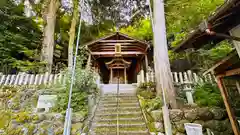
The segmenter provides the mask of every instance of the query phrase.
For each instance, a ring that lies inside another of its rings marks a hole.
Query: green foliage
[[[227,41],[222,41],[215,47],[209,50],[207,48],[203,48],[198,50],[195,52],[191,53],[189,57],[190,57],[192,62],[196,64],[196,68],[203,72],[204,71],[205,71],[215,64],[215,63],[223,58],[232,51],[232,44]]]
[[[2,111],[4,110],[0,111],[0,129],[2,129],[8,126],[8,125],[11,120],[11,113],[7,111]]]
[[[191,28],[196,27],[202,20],[207,18],[210,14],[212,12],[219,6],[224,3],[224,0],[177,0],[167,0],[166,3],[166,12],[167,28],[168,34],[175,33],[173,34],[181,32],[183,30],[187,32],[189,32]]]
[[[0,6],[0,16],[1,20],[0,29],[0,59],[1,61],[0,66],[7,65],[8,65],[10,70],[12,68],[16,68],[22,71],[28,71],[26,70],[38,71],[39,67],[43,64],[37,60],[39,60],[39,52],[41,41],[42,34],[41,33],[40,29],[37,28],[37,23],[35,22],[30,18],[26,18],[23,14],[24,5],[16,5],[11,1],[7,1],[4,6]],[[3,72],[9,72],[7,71],[1,71],[2,69],[0,71]]]
[[[87,112],[88,96],[90,94],[97,95],[98,91],[96,83],[96,77],[97,75],[93,70],[89,69],[84,69],[83,64],[83,59],[78,59],[77,67],[75,71],[75,82],[73,86],[73,90],[71,106],[72,107],[74,112],[83,111],[83,112]],[[59,94],[58,97],[58,101],[56,106],[53,110],[53,111],[62,112],[66,110],[68,102],[68,97],[70,88],[71,80],[71,75],[67,69],[66,71],[65,69],[64,74],[67,74],[67,80],[65,89],[62,89],[62,94]]]
[[[32,119],[31,114],[28,112],[20,112],[16,114],[13,116],[13,120],[14,118],[17,122],[22,123],[30,122]]]
[[[150,41],[153,39],[152,34],[153,36],[152,30],[151,21],[148,17],[147,19],[140,19],[139,21],[132,25],[127,26],[129,27],[124,27],[120,29],[120,32],[124,33],[128,35],[136,38],[141,40]]]
[[[195,102],[200,106],[203,106],[224,107],[223,100],[222,100],[220,92],[216,84],[206,83],[202,83],[204,84],[199,84],[195,87],[194,98]]]

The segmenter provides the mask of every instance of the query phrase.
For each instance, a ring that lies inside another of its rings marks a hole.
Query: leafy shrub
[[[74,112],[81,111],[85,112],[87,111],[88,99],[88,94],[98,95],[98,91],[96,81],[97,74],[92,70],[90,69],[86,69],[83,67],[82,66],[82,61],[80,58],[76,67],[77,67],[75,71],[75,79],[73,87],[73,91],[71,99],[71,109],[72,107]],[[58,101],[56,105],[53,109],[53,111],[62,112],[66,110],[68,103],[69,92],[70,88],[71,80],[71,75],[67,69],[64,72],[64,74],[67,74],[66,89],[62,89],[62,94],[59,94],[58,97]]]
[[[155,88],[155,83],[153,82],[144,82],[146,83],[141,83],[139,87],[141,89],[154,88]]]
[[[16,114],[16,116],[15,114],[13,118],[16,119],[17,122],[23,123],[28,122],[32,120],[31,114],[28,112],[20,112]]]
[[[139,96],[140,104],[141,102],[141,107],[147,111],[148,112],[155,110],[157,110],[161,108],[162,104],[162,102],[161,98],[157,97],[156,97],[152,99],[147,99],[143,97]]]
[[[145,98],[146,99],[152,99],[156,97],[155,83],[153,82],[148,82],[146,83],[141,83],[137,90],[137,92],[140,96]]]
[[[204,83],[200,84],[197,84],[195,88],[194,98],[196,102],[199,106],[213,106],[222,107],[224,106],[222,98],[219,90],[217,86],[217,85],[209,83]]]

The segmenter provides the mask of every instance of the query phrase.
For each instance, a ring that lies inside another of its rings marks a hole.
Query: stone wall
[[[170,110],[170,119],[171,119],[173,135],[184,135],[186,134],[184,126],[184,123],[194,123],[201,124],[203,128],[204,135],[207,135],[206,130],[208,128],[216,135],[233,135],[233,133],[230,122],[227,116],[227,114],[225,110],[220,108],[194,108],[190,109],[184,109],[182,110],[178,109],[174,109]],[[156,110],[151,112],[151,116],[153,117],[155,126],[158,132],[160,132],[164,133],[163,119],[162,115],[163,115],[161,110]]]
[[[65,114],[61,112],[43,112],[35,109],[37,105],[38,96],[46,93],[49,94],[58,94],[55,92],[51,92],[51,90],[47,89],[38,90],[37,88],[16,88],[8,87],[10,88],[0,89],[0,135],[24,135],[41,134],[48,135],[46,134],[63,135],[64,122]],[[74,112],[72,119],[72,135],[76,135],[80,133],[83,125],[83,121],[85,120],[85,115],[80,112]]]

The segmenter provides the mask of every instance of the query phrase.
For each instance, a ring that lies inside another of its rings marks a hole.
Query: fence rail
[[[179,84],[183,84],[187,82],[188,83],[192,83],[205,82],[209,82],[214,83],[215,81],[214,76],[210,74],[208,74],[204,76],[202,76],[198,75],[190,70],[189,70],[185,72],[173,72],[171,73],[172,79],[174,84],[178,85]],[[155,73],[152,71],[148,72],[145,76],[145,73],[142,71],[140,71],[137,78],[138,82],[138,83],[149,82],[149,81],[151,82],[155,82]]]
[[[13,74],[5,75],[1,73],[0,74],[0,85],[25,85],[43,85],[41,84],[48,85],[60,83],[61,84],[65,84],[66,80],[66,75],[64,74],[51,74],[47,73],[43,74],[29,74],[22,72],[18,74]],[[188,82],[194,83],[207,81],[210,82],[214,82],[214,78],[212,75],[208,74],[205,76],[201,77],[195,73],[189,70],[190,71],[184,72],[172,72],[172,77],[174,84],[183,84],[187,82],[190,83]],[[154,77],[155,78],[154,72],[148,72],[146,79],[144,76],[144,72],[140,72],[138,75],[138,83],[142,83],[148,81],[154,82],[155,81]]]
[[[43,74],[31,74],[23,73],[15,74],[4,75],[0,73],[0,84],[1,86],[6,85],[14,86],[21,85],[42,85],[42,84],[46,85],[57,84],[57,83],[61,84],[65,84],[66,80],[66,75],[59,73],[61,74],[51,74],[47,73]]]

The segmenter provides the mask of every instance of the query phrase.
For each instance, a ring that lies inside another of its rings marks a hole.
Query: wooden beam
[[[229,100],[227,96],[228,94],[227,95],[227,90],[225,88],[221,77],[219,76],[217,76],[217,83],[219,88],[221,92],[222,97],[227,111],[229,119],[230,119],[230,121],[234,134],[235,135],[240,135],[240,130],[239,132],[238,124],[235,117],[232,109],[230,105]]]
[[[146,53],[138,51],[129,51],[127,52],[121,52],[122,55],[141,55],[146,54]],[[115,52],[91,52],[92,55],[115,55]]]
[[[138,42],[135,40],[102,40],[98,42],[105,43],[110,43],[108,42],[117,43],[121,43],[134,42]]]
[[[221,77],[225,77],[237,75],[240,75],[240,68],[238,68],[236,69],[230,70],[225,72],[225,73],[217,75],[217,76]]]
[[[203,75],[205,75],[209,73],[210,72],[215,71],[215,69],[221,65],[229,60],[236,55],[237,55],[237,53],[235,49],[230,53],[231,54],[227,56],[223,59],[213,66],[208,70],[203,73]]]
[[[92,46],[89,46],[89,49],[97,47],[115,47],[115,44],[111,44],[107,43],[109,44],[96,44]],[[135,46],[140,47],[145,49],[149,49],[148,48],[147,46],[143,46],[139,44],[134,44],[136,43],[132,44],[134,43],[128,44],[122,44],[121,42],[121,46],[127,46],[125,47],[131,46]]]

